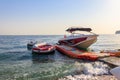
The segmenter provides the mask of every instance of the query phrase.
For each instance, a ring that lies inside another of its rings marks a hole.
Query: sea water
[[[109,72],[105,71],[104,71],[106,67],[107,66],[100,62],[88,62],[90,61],[85,62],[81,60],[77,59],[73,59],[66,56],[62,54],[57,51],[56,50],[54,54],[46,55],[44,55],[32,54],[30,50],[27,50],[27,43],[30,41],[44,41],[52,44],[56,44],[59,39],[63,37],[62,35],[21,35],[17,36],[13,35],[1,35],[0,38],[0,80],[55,80],[61,77],[73,74],[84,72],[84,74],[91,74],[97,75],[98,73],[102,74],[106,74]],[[120,35],[99,35],[97,42],[90,46],[90,49],[96,52],[107,49],[120,49]],[[95,70],[99,72],[93,73]],[[103,68],[103,72],[101,72],[102,70]],[[91,65],[94,64],[94,66]],[[95,66],[96,65],[98,66]],[[95,67],[97,68],[94,68]]]

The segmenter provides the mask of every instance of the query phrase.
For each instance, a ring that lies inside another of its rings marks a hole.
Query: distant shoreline
[[[116,34],[120,34],[120,30],[119,30],[114,33]]]

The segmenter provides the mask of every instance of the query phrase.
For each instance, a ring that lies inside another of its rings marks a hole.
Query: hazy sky
[[[53,34],[64,34],[65,29],[72,26],[78,26],[89,27],[93,29],[93,32],[100,34],[114,34],[115,31],[120,29],[120,0],[0,0],[0,35],[25,35],[30,35]]]

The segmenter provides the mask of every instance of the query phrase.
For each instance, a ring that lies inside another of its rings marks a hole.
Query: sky
[[[0,35],[53,35],[64,34],[66,29],[73,26],[80,27],[88,27],[92,28],[93,32],[97,33],[98,34],[114,34],[116,30],[120,30],[120,0],[0,0]]]

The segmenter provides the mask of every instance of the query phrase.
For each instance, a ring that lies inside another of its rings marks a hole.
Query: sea
[[[82,61],[78,59],[74,59],[62,54],[56,50],[54,54],[44,55],[32,54],[31,50],[28,50],[27,47],[27,43],[31,41],[42,41],[55,45],[58,41],[59,39],[63,37],[63,35],[0,35],[0,80],[56,80],[59,78],[64,77],[62,76],[72,75],[76,74],[76,71],[81,68],[77,66],[76,67],[76,63],[82,64],[84,65],[84,61]],[[96,43],[95,43],[89,47],[89,50],[91,50],[95,52],[98,52],[102,50],[108,50],[120,49],[120,35],[110,34],[100,34]],[[88,61],[86,63],[87,63],[91,64],[92,63]]]

